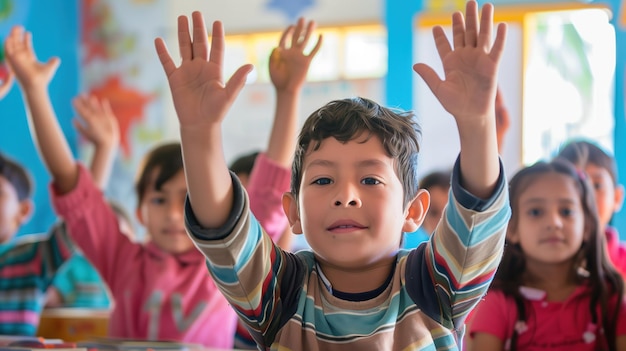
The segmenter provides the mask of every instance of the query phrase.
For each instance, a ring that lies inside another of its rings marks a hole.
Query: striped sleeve
[[[494,276],[503,252],[506,228],[510,217],[510,209],[508,201],[508,193],[502,164],[500,164],[500,175],[494,192],[490,198],[485,200],[476,198],[462,189],[458,180],[460,173],[458,159],[453,172],[451,191],[445,212],[434,234],[426,244],[422,245],[411,253],[407,262],[407,289],[411,297],[429,317],[449,328],[461,328],[466,317],[487,290]]]
[[[269,345],[280,328],[293,313],[285,313],[284,308],[295,306],[293,300],[299,295],[292,290],[294,286],[301,286],[303,271],[296,268],[300,265],[295,255],[285,252],[276,246],[249,210],[247,194],[236,177],[233,177],[234,199],[230,219],[220,228],[204,228],[200,226],[187,199],[185,207],[185,219],[187,228],[197,247],[207,258],[207,267],[216,284],[250,329],[252,336],[259,345]],[[285,282],[287,286],[281,287],[278,282]]]

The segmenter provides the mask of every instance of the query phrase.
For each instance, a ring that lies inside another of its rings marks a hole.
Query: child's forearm
[[[499,176],[500,170],[498,151],[495,130],[495,117],[483,119],[484,123],[481,125],[476,124],[467,126],[459,126],[459,133],[461,150],[460,152],[461,184],[468,191],[475,196],[483,199],[489,198],[492,194]]]
[[[77,181],[78,175],[78,171],[75,160],[59,124],[48,94],[47,85],[40,85],[42,86],[30,87],[24,91],[24,96],[29,117],[31,131],[33,138],[43,162],[50,173],[57,189],[61,194],[66,193],[73,189]]]
[[[221,124],[215,124],[209,129],[187,129],[181,128],[181,142],[184,167],[188,190],[189,199],[195,215],[200,225],[206,228],[217,228],[226,222],[233,205],[233,189],[231,176],[225,160],[222,145]]]
[[[276,110],[272,128],[266,153],[267,157],[282,166],[286,167],[290,167],[296,143],[298,120],[298,114],[300,99],[300,88],[296,91],[282,91],[278,90],[276,93]]]
[[[95,182],[100,189],[104,190],[108,183],[113,165],[114,160],[117,149],[117,145],[112,145],[105,144],[101,145],[95,145],[95,150],[90,167],[90,171]]]

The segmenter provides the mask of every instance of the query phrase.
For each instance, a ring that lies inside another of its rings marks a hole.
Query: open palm
[[[60,62],[58,58],[51,58],[48,62],[44,63],[38,61],[32,46],[31,33],[26,31],[20,26],[14,26],[11,31],[5,42],[5,51],[7,63],[21,86],[28,87],[41,83],[48,84],[54,75]]]
[[[193,41],[190,35],[187,17],[181,16],[178,21],[179,45],[182,61],[180,66],[176,67],[162,39],[158,38],[155,42],[157,53],[167,76],[181,128],[196,128],[220,123],[246,81],[246,75],[252,70],[252,65],[245,65],[239,68],[228,82],[224,82],[223,73],[224,41],[224,32],[221,22],[214,22],[212,32],[212,40],[210,53],[203,18],[199,12],[194,12],[192,16],[193,22]]]
[[[471,122],[470,118],[481,118],[487,115],[493,115],[494,103],[496,89],[497,71],[505,40],[506,26],[502,24],[498,26],[497,34],[493,46],[491,41],[492,35],[493,6],[488,4],[483,7],[480,22],[480,29],[478,25],[478,10],[475,2],[469,2],[465,21],[462,14],[458,12],[453,15],[453,41],[454,47],[452,47],[441,27],[434,27],[433,34],[444,71],[445,80],[441,80],[432,68],[422,63],[416,64],[413,69],[421,76],[445,109],[454,116],[458,122]]]

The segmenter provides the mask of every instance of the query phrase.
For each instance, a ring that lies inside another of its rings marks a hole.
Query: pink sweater
[[[109,332],[111,336],[155,340],[166,340],[197,343],[211,347],[232,348],[236,322],[236,315],[207,272],[204,256],[195,249],[179,255],[168,254],[152,243],[144,244],[133,243],[120,231],[117,219],[102,193],[93,182],[88,172],[83,166],[79,166],[80,172],[78,183],[72,191],[64,195],[59,195],[52,186],[52,200],[57,213],[65,220],[71,237],[94,265],[109,286],[115,300],[115,305],[110,321]],[[277,238],[283,231],[287,222],[282,210],[282,193],[288,189],[290,178],[290,171],[275,164],[260,154],[255,167],[255,179],[251,181],[251,197],[255,194],[259,218],[263,218],[265,228]]]

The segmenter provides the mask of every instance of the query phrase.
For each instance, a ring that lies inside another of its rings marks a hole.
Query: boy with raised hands
[[[224,33],[221,22],[214,22],[210,51],[201,13],[193,12],[193,36],[190,35],[186,17],[179,17],[179,46],[183,62],[177,68],[161,39],[156,39],[157,52],[168,78],[179,121],[188,193],[185,211],[186,226],[198,249],[207,257],[210,274],[251,331],[259,349],[324,350],[450,350],[459,349],[465,318],[486,291],[502,255],[506,225],[510,215],[505,177],[497,148],[494,105],[497,86],[497,71],[505,40],[505,25],[500,25],[492,46],[493,5],[484,5],[480,21],[476,1],[468,1],[465,18],[459,11],[453,15],[453,48],[439,26],[433,32],[446,77],[442,81],[431,67],[421,63],[413,66],[457,123],[462,147],[452,175],[452,190],[443,220],[427,244],[411,251],[399,250],[403,231],[413,231],[421,224],[429,201],[428,192],[418,190],[416,168],[420,131],[411,113],[394,111],[362,98],[333,101],[311,114],[300,132],[292,170],[291,190],[282,201],[294,233],[303,233],[313,250],[287,253],[276,246],[250,211],[248,196],[236,177],[229,173],[223,154],[221,123],[242,87],[251,65],[242,66],[227,82],[223,76]]]

